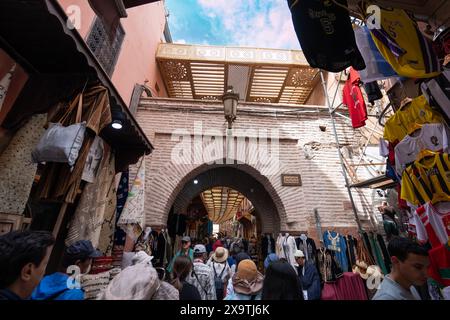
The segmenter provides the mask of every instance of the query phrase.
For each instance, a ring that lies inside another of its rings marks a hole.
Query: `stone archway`
[[[174,212],[185,212],[191,200],[200,193],[213,187],[220,186],[228,187],[236,190],[240,192],[251,201],[254,206],[257,213],[257,219],[261,222],[261,232],[279,232],[280,228],[280,215],[272,195],[264,186],[264,185],[249,173],[243,170],[240,165],[233,165],[229,166],[219,165],[211,165],[204,171],[196,175],[184,183],[182,190],[178,194],[173,204]],[[193,184],[193,178],[198,179],[198,184]]]

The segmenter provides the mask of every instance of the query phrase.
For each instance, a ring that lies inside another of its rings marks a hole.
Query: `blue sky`
[[[239,46],[285,49],[301,49],[295,35],[289,10],[286,0],[165,0],[166,6],[169,12],[169,26],[174,43]]]

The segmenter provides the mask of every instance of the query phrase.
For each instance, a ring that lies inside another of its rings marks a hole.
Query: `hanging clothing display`
[[[64,163],[47,163],[38,185],[38,190],[41,199],[56,201],[64,201],[68,203],[73,203],[77,196],[77,192],[80,186],[86,160],[96,135],[99,135],[103,128],[111,124],[112,120],[108,89],[102,86],[94,86],[79,94],[70,104],[77,103],[82,98],[82,114],[81,121],[85,121],[87,130],[76,163],[72,168],[68,165]],[[75,123],[76,115],[75,108],[65,119],[61,124],[67,126]],[[61,115],[66,112],[63,108],[55,117],[51,122],[59,122]]]
[[[410,102],[404,105],[391,116],[387,121],[385,125],[384,134],[383,138],[388,141],[393,143],[402,141],[405,136],[411,134],[416,130],[421,128],[423,124],[430,123],[442,123],[443,119],[440,114],[432,109],[423,95],[421,95]]]
[[[16,68],[16,64],[14,62],[14,64],[8,73],[7,72],[1,80],[0,78],[0,112],[1,110],[5,99],[11,82]]]
[[[381,250],[383,257],[385,268],[386,266],[387,273],[390,273],[391,271],[391,265],[390,256],[387,249],[384,241],[382,236],[379,234],[377,234],[377,237],[378,245]]]
[[[261,249],[264,260],[269,254],[274,253],[275,253],[275,241],[273,237],[271,235],[267,234],[262,236],[261,244],[262,248]]]
[[[289,263],[295,268],[296,263],[294,255],[297,248],[296,244],[295,239],[294,237],[288,234],[286,234],[283,240],[283,244],[282,244],[284,256],[286,259],[288,263]]]
[[[321,276],[321,280],[326,283],[331,282],[335,282],[339,278],[343,276],[343,272],[338,263],[336,259],[334,251],[321,247],[318,251],[318,259],[319,271]]]
[[[449,244],[445,244],[435,248],[429,251],[430,267],[429,265],[428,274],[441,288],[450,286],[450,248]]]
[[[170,216],[169,214],[168,225],[169,236],[174,237],[177,235],[180,236],[184,235],[187,225],[187,221],[186,223],[187,216],[183,214],[171,214]]]
[[[383,98],[383,95],[376,81],[372,81],[374,82],[370,82],[364,83],[364,88],[366,92],[368,100],[371,105],[373,105],[375,101]]]
[[[377,265],[380,266],[381,270],[382,270],[383,274],[388,274],[386,266],[385,266],[383,257],[381,252],[381,248],[379,247],[378,240],[376,235],[372,233],[370,233],[369,236],[369,240],[371,243],[371,245],[376,262]]]
[[[398,75],[410,78],[428,78],[436,76],[441,72],[441,66],[434,52],[430,41],[422,35],[417,25],[403,9],[385,9],[381,8],[381,29],[375,28],[370,30],[373,39],[378,49],[383,56],[391,65]]]
[[[449,154],[434,153],[429,151],[429,156],[424,156],[423,158],[416,161],[403,172],[402,179],[401,197],[411,203],[417,205],[422,205],[430,201],[435,204],[438,201],[450,201],[450,183],[448,174],[450,166]]]
[[[375,265],[375,260],[372,254],[372,251],[367,233],[363,232],[362,234],[362,238],[357,244],[357,252],[358,260],[365,262],[368,266],[373,265]]]
[[[144,229],[145,221],[145,156],[143,156],[140,162],[137,173],[132,185],[122,212],[117,225],[125,231],[125,232],[131,239],[136,240]]]
[[[353,237],[350,234],[343,238],[346,240],[347,254],[348,264],[350,270],[356,263],[356,250],[357,240]]]
[[[444,202],[436,205],[429,203],[427,203],[416,210],[419,220],[416,224],[420,224],[419,232],[417,232],[417,239],[423,242],[430,241],[431,246],[434,248],[447,243],[450,237],[450,202]]]
[[[296,240],[296,242],[297,248],[303,252],[305,256],[306,261],[307,261],[311,260],[315,265],[317,261],[316,255],[317,257],[317,249],[315,243],[313,239],[309,238],[304,234],[301,234]]]
[[[318,68],[333,72],[338,72],[352,66],[357,70],[361,70],[365,68],[364,60],[359,51],[357,46],[348,11],[344,7],[347,7],[347,0],[336,0],[342,7],[335,3],[312,0],[304,0],[300,1],[292,0],[288,0],[287,2],[291,12],[294,28],[302,50],[310,66],[314,68]]]
[[[365,126],[366,122],[364,122],[368,119],[366,105],[360,87],[359,88],[360,78],[358,72],[351,67],[349,77],[344,86],[343,91],[343,103],[348,106],[349,113],[352,123],[352,128],[359,128]]]
[[[326,283],[323,288],[322,293],[321,300],[368,300],[368,298],[365,284],[362,278],[358,274],[348,273],[344,273],[342,277],[338,279],[335,283]]]
[[[8,146],[0,156],[0,213],[23,214],[31,191],[37,168],[37,164],[32,163],[31,158],[31,152],[45,131],[44,126],[47,120],[47,114],[33,115],[26,124],[16,132]]]
[[[283,251],[282,244],[284,240],[284,238],[281,233],[280,233],[277,238],[276,243],[276,249],[275,247],[276,252],[275,252],[278,257],[283,257],[284,255]]]
[[[334,253],[341,269],[346,273],[349,269],[346,252],[347,248],[345,239],[342,235],[336,232],[327,230],[323,233],[324,244],[327,249],[334,251]]]
[[[354,28],[356,42],[365,62],[366,68],[359,71],[361,79],[364,83],[370,83],[374,81],[388,79],[386,78],[394,77],[398,76],[396,72],[392,69],[392,67],[381,54],[375,44],[373,40],[369,30],[366,26]]]
[[[447,153],[448,151],[448,127],[441,123],[433,123],[431,124],[424,124],[420,130],[419,134],[416,136],[407,136],[399,143],[395,146],[395,161],[396,171],[399,176],[401,176],[405,168],[410,164],[414,162],[421,150],[443,151]]]
[[[89,183],[85,186],[78,205],[73,217],[69,225],[69,230],[65,242],[66,246],[70,246],[77,241],[82,240],[90,240],[94,248],[98,248],[104,254],[109,250],[114,228],[114,217],[116,201],[115,184],[114,178],[115,176],[115,166],[114,157],[109,148],[105,148],[100,170],[98,177],[93,184]]]

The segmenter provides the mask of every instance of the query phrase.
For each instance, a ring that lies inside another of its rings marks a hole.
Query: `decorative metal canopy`
[[[304,104],[310,95],[318,80],[317,74],[319,70],[310,68],[301,50],[293,50],[261,49],[256,48],[205,46],[162,43],[158,48],[156,57],[170,98],[177,98],[211,100],[219,100],[229,86],[233,86],[234,90],[240,94],[240,100],[251,102],[295,104]]]
[[[231,219],[235,216],[245,196],[239,192],[233,189],[226,187],[219,186],[207,190],[201,193],[201,198],[208,213],[209,219],[216,223],[221,223]]]

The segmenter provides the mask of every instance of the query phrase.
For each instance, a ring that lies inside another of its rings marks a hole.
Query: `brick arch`
[[[183,188],[176,198],[173,205],[175,212],[186,212],[188,206],[191,200],[200,193],[215,186],[223,186],[235,189],[240,192],[250,200],[255,207],[258,219],[261,219],[262,232],[278,232],[280,229],[280,219],[278,211],[270,193],[266,189],[262,183],[257,180],[250,174],[240,168],[240,165],[232,166],[215,165],[210,167],[205,171],[197,175],[185,183]],[[199,179],[199,184],[193,184],[192,179]]]
[[[152,167],[151,161],[149,164],[148,172],[155,172],[146,178],[146,221],[148,225],[166,225],[169,212],[177,197],[182,191],[186,184],[202,173],[212,169],[217,169],[221,167],[232,168],[246,174],[263,187],[267,193],[267,199],[271,199],[272,204],[275,208],[271,214],[276,217],[273,228],[278,229],[280,225],[285,225],[287,213],[284,205],[279,193],[277,186],[272,183],[269,178],[261,174],[259,170],[248,164],[238,163],[231,161],[232,164],[214,164],[210,165],[206,164],[175,164],[169,161],[164,167]],[[178,210],[183,210],[181,206],[177,205]],[[263,208],[259,208],[261,212],[265,212]],[[231,163],[224,160],[222,163]],[[271,232],[276,230],[267,230]],[[154,169],[157,169],[156,173]],[[252,202],[253,200],[249,197]]]

